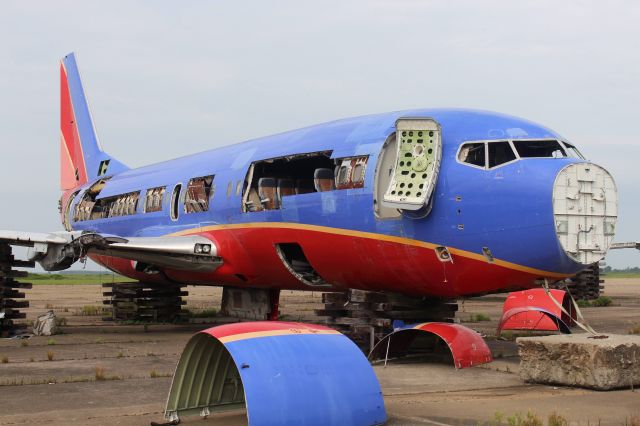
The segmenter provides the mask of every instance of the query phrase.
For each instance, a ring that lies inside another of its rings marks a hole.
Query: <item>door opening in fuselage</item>
[[[178,220],[179,216],[179,202],[182,184],[178,183],[174,187],[172,195],[171,204],[170,216],[173,221]]]

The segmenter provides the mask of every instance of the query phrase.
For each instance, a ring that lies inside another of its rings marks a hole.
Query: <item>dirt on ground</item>
[[[0,424],[95,425],[148,425],[152,421],[161,421],[173,372],[184,345],[194,333],[226,319],[203,319],[197,324],[171,325],[117,324],[101,321],[102,287],[98,285],[37,285],[26,294],[31,306],[27,311],[29,321],[51,308],[62,321],[62,334],[49,337],[35,336],[28,339],[1,339],[0,347]],[[442,364],[398,363],[374,367],[382,387],[390,425],[508,423],[530,413],[545,422],[555,412],[573,424],[640,424],[640,392],[629,389],[606,392],[525,384],[519,379],[517,349],[511,333],[501,338],[495,336],[505,294],[460,301],[459,317],[462,323],[486,335],[495,359],[493,363],[461,370]],[[640,279],[608,279],[605,285],[605,294],[613,299],[613,306],[582,309],[591,326],[600,332],[626,334],[640,323]],[[313,319],[313,310],[321,307],[321,293],[284,291],[281,296],[282,319],[294,321]],[[195,313],[219,308],[221,289],[208,287],[189,287],[186,308]],[[182,423],[246,425],[246,416],[242,413],[231,413],[202,420],[198,417],[184,419]]]

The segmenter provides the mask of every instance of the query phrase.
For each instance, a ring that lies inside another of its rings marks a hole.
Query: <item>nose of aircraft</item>
[[[560,170],[556,176],[553,189],[553,209],[556,234],[562,247],[568,256],[576,262],[583,265],[589,265],[599,261],[604,257],[613,240],[617,218],[617,190],[612,176],[603,168],[592,163],[572,163]]]

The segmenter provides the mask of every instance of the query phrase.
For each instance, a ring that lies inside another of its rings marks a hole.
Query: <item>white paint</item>
[[[603,168],[591,163],[578,163],[569,165],[559,172],[554,183],[553,198],[553,207],[556,233],[561,244],[566,253],[577,262],[586,265],[594,263],[603,259],[613,240],[617,218],[617,191],[615,183],[611,175]]]

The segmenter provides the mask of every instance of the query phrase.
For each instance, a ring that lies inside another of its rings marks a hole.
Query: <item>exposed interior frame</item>
[[[275,245],[276,251],[282,262],[289,272],[305,285],[316,287],[331,286],[331,284],[325,281],[317,271],[313,267],[307,258],[301,245],[297,243],[279,243]]]
[[[205,416],[211,413],[242,409],[246,407],[246,403],[243,384],[235,361],[225,346],[217,339],[205,333],[198,333],[188,342],[180,359],[173,378],[164,416],[169,420],[178,420],[179,416],[192,414]]]
[[[71,214],[71,208],[76,198],[80,191],[79,190],[72,193],[69,197],[63,210],[63,225],[66,231],[71,232],[72,230],[71,223],[72,219]]]

